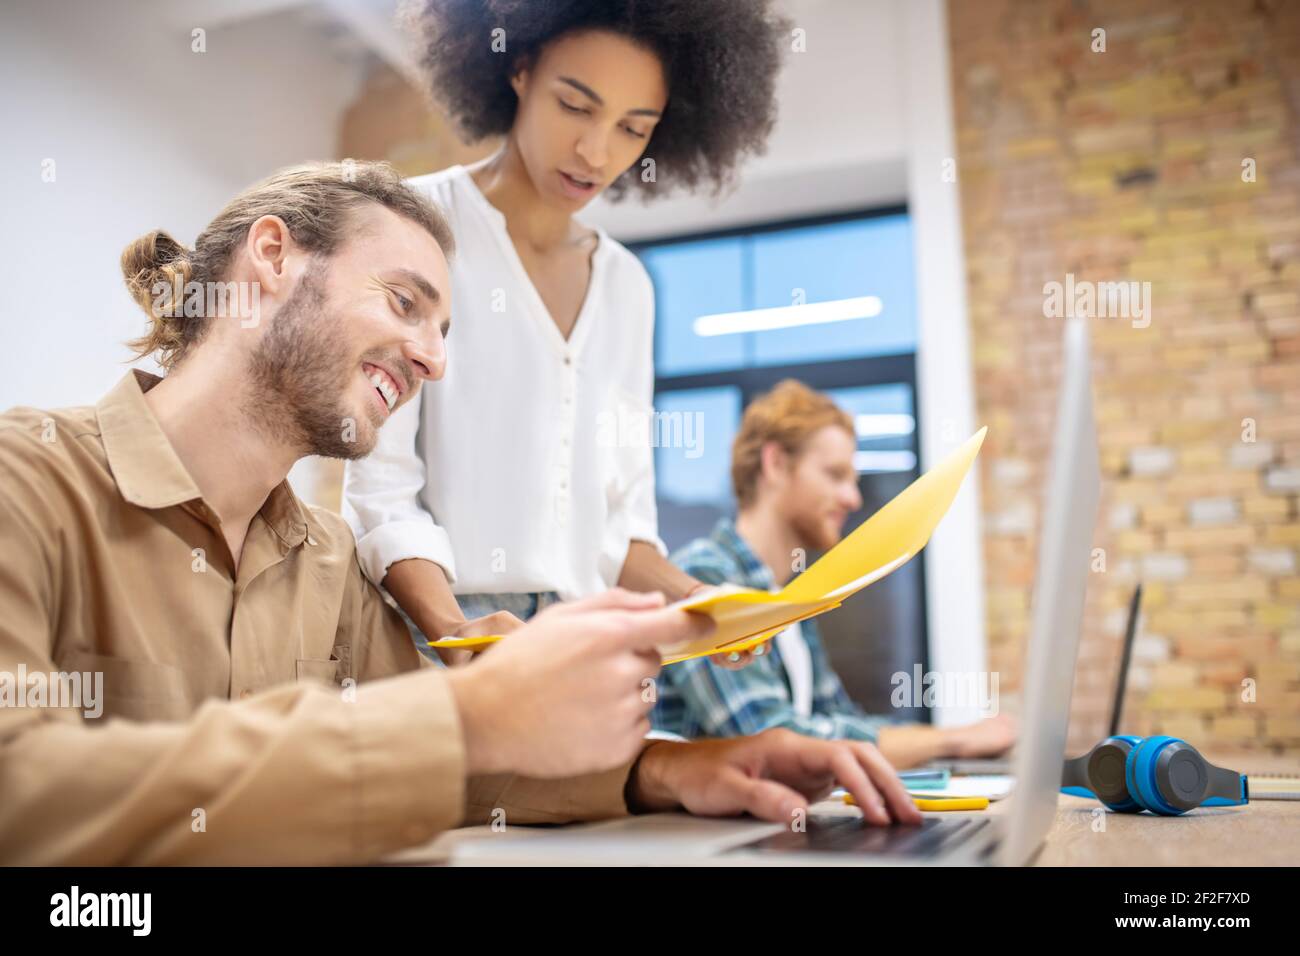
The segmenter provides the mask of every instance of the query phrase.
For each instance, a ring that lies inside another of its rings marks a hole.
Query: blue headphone
[[[1064,761],[1061,791],[1076,796],[1096,798],[1113,811],[1135,813],[1146,810],[1159,815],[1178,815],[1198,806],[1233,806],[1249,804],[1247,779],[1244,775],[1210,764],[1190,745],[1179,739],[1167,736],[1140,737],[1128,735],[1108,736],[1086,754]]]

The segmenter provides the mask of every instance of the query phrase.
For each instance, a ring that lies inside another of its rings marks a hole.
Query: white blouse
[[[448,361],[444,380],[428,383],[382,427],[373,454],[346,467],[343,514],[356,535],[361,566],[372,581],[380,583],[392,562],[421,557],[443,566],[456,594],[556,591],[565,599],[598,592],[616,583],[632,539],[648,541],[666,553],[658,537],[653,474],[653,285],[638,259],[599,228],[588,291],[569,340],[564,339],[527,274],[507,232],[504,215],[487,201],[462,165],[408,181],[444,209],[457,243],[451,266],[451,332],[447,340]]]

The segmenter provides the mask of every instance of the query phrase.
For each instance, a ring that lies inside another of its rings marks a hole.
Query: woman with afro
[[[653,287],[638,259],[601,229],[584,224],[576,215],[598,195],[652,199],[674,190],[719,192],[732,181],[743,157],[761,151],[775,120],[774,84],[789,27],[761,0],[426,0],[406,10],[434,93],[470,142],[500,136],[500,146],[488,159],[411,180],[446,211],[457,243],[450,265],[454,337],[447,338],[445,376],[392,416],[370,458],[348,464],[344,510],[357,535],[361,564],[371,579],[385,587],[423,635],[467,637],[508,632],[545,605],[617,586],[677,600],[704,586],[669,563],[657,534],[653,466]],[[719,655],[719,663],[741,667],[749,655]]]

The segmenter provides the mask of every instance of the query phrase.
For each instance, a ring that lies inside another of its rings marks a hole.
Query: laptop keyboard
[[[988,819],[926,817],[920,826],[866,826],[859,817],[832,817],[811,817],[805,832],[782,831],[746,847],[746,851],[769,852],[841,852],[891,856],[931,856],[950,851],[975,834],[988,823]]]

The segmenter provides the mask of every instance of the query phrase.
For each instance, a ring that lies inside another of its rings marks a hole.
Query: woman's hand
[[[437,637],[465,638],[500,635],[504,636],[524,626],[524,622],[510,612],[499,611],[477,618],[467,620]],[[488,645],[478,648],[434,648],[448,667],[460,666],[471,661],[475,655],[493,646]]]

